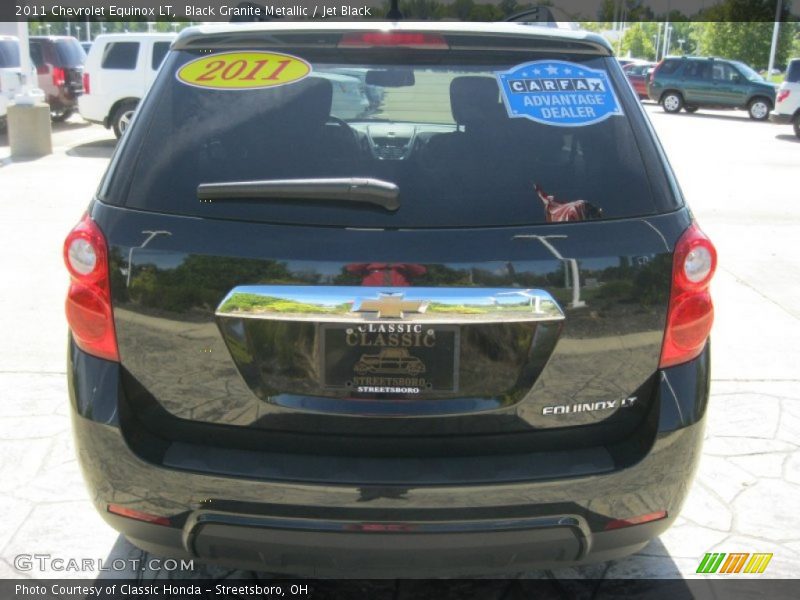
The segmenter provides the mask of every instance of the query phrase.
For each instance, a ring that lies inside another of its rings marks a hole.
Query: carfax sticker
[[[267,88],[297,82],[311,74],[311,65],[302,59],[286,54],[270,52],[228,52],[214,54],[195,59],[179,69],[176,74],[178,80],[188,85],[205,88],[230,90],[241,90]]]
[[[512,118],[527,118],[543,124],[572,127],[589,125],[602,121],[611,116],[622,115],[622,110],[605,71],[592,69],[576,63],[553,60],[542,60],[523,64],[506,71],[496,73],[508,114]]]

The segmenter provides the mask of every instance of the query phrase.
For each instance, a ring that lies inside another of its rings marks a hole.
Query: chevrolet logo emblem
[[[403,318],[406,313],[424,313],[428,306],[428,301],[403,300],[404,293],[380,293],[377,299],[360,299],[358,306],[353,308],[352,312],[375,312],[377,318]]]

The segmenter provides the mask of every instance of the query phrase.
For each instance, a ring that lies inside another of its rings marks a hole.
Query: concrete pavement
[[[568,578],[692,577],[705,552],[774,552],[774,557],[763,577],[795,577],[800,565],[800,517],[795,509],[800,495],[800,293],[800,259],[796,250],[800,221],[796,174],[800,160],[800,144],[786,127],[750,122],[743,113],[710,113],[667,115],[651,104],[648,109],[698,221],[718,246],[720,266],[713,288],[717,310],[713,341],[713,380],[706,441],[699,472],[685,507],[675,526],[637,555],[624,560],[577,569],[529,573],[524,576]],[[79,218],[99,180],[114,144],[111,133],[73,117],[67,124],[55,126],[54,155],[34,161],[11,163],[6,138],[0,137],[0,224],[4,251],[0,252],[0,268],[5,284],[0,300],[0,477],[0,577],[89,576],[94,574],[14,570],[14,556],[25,553],[48,553],[64,557],[128,557],[142,554],[105,525],[89,503],[74,455],[68,418],[65,376],[65,323],[62,304],[68,279],[60,256],[64,235]],[[205,566],[188,575],[226,577],[230,572]],[[166,576],[164,572],[147,571],[143,578]]]

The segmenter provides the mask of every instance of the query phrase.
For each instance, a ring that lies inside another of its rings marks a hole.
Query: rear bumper
[[[771,112],[769,116],[769,120],[773,123],[780,124],[791,124],[793,121],[793,115],[786,113],[779,113]]]
[[[111,106],[105,97],[96,93],[84,94],[78,98],[78,108],[82,118],[87,121],[104,125],[106,127],[108,127],[109,108]]]
[[[107,522],[137,545],[159,555],[192,558],[235,567],[299,575],[332,576],[409,577],[504,573],[535,567],[551,567],[609,560],[635,552],[670,526],[682,506],[699,459],[708,389],[708,350],[695,361],[663,372],[653,416],[657,432],[637,463],[593,475],[549,477],[535,480],[458,485],[447,470],[447,459],[442,459],[442,484],[370,484],[346,483],[353,473],[341,472],[341,484],[269,480],[262,477],[224,476],[211,471],[202,458],[178,468],[156,464],[135,452],[131,432],[120,426],[121,390],[118,365],[90,357],[71,346],[70,384],[74,427],[81,467],[97,509]],[[150,524],[109,513],[106,506],[113,503],[150,514],[169,517],[171,526]],[[629,518],[666,510],[668,517],[645,524],[606,531],[611,520]],[[270,455],[269,461],[281,461],[280,455]],[[498,456],[499,472],[504,457]]]

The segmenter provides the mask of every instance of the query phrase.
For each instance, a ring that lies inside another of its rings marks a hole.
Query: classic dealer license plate
[[[459,327],[420,323],[361,323],[323,324],[320,330],[323,385],[328,388],[345,389],[356,395],[392,394],[417,395],[433,392],[457,392]]]

